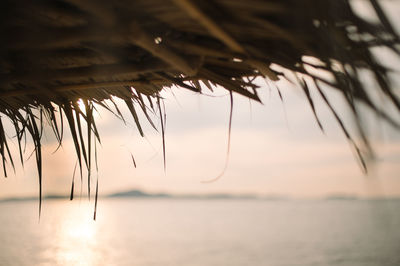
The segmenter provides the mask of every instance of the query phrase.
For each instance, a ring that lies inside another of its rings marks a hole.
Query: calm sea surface
[[[360,201],[356,200],[314,201],[213,200],[134,199],[100,199],[97,222],[91,219],[93,202],[82,201],[46,200],[40,223],[38,222],[37,205],[36,201],[18,202],[0,202],[0,265],[188,265],[339,265],[358,266],[365,265],[396,266],[400,265],[400,201]]]

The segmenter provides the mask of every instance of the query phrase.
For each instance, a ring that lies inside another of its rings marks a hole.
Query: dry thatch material
[[[163,88],[176,85],[201,93],[201,83],[212,90],[213,86],[219,85],[230,91],[258,101],[257,86],[251,81],[260,76],[274,81],[286,77],[271,65],[280,66],[297,74],[299,82],[319,123],[310,92],[310,86],[315,87],[334,114],[347,137],[361,154],[320,86],[326,85],[341,92],[357,118],[356,102],[362,102],[384,119],[397,126],[395,122],[375,104],[360,81],[359,72],[363,68],[371,71],[379,85],[376,89],[384,95],[400,110],[400,102],[388,80],[386,68],[376,61],[370,47],[385,46],[399,55],[399,39],[377,0],[369,0],[379,19],[379,23],[368,22],[354,13],[350,5],[350,0],[207,0],[124,0],[116,1],[94,0],[3,0],[1,12],[0,75],[0,112],[12,121],[20,148],[20,157],[23,162],[22,141],[27,134],[31,136],[36,147],[35,152],[41,185],[41,138],[44,120],[51,125],[58,140],[62,140],[61,118],[64,113],[75,144],[80,167],[85,164],[90,171],[93,138],[99,139],[93,117],[93,103],[107,107],[103,101],[115,96],[123,99],[131,112],[142,135],[143,133],[137,115],[137,106],[148,117],[147,112],[161,112],[159,93]],[[13,165],[13,157],[8,148],[7,139],[0,119],[0,151],[6,176],[6,161]],[[79,99],[83,100],[86,110],[81,112],[77,103]],[[84,135],[81,123],[86,123],[89,130]],[[307,61],[304,56],[319,59]]]

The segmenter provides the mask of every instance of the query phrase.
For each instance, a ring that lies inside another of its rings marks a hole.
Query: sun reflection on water
[[[76,238],[82,240],[91,240],[94,238],[96,233],[96,229],[94,225],[90,222],[86,221],[80,221],[79,223],[75,223],[75,220],[74,222],[66,224],[63,225],[63,236],[64,234],[67,239],[67,237],[71,239]]]
[[[98,252],[97,225],[90,217],[91,212],[89,204],[71,204],[67,208],[63,209],[63,212],[60,212],[57,219],[59,224],[56,228],[53,241],[55,245],[53,250],[49,250],[47,255],[57,262],[57,265],[99,265],[99,260],[101,263],[101,253]]]

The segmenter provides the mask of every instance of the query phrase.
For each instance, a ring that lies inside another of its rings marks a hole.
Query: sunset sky
[[[98,152],[99,170],[99,190],[101,195],[123,190],[140,189],[151,192],[198,193],[226,192],[231,193],[253,193],[263,195],[286,195],[296,197],[316,197],[333,194],[354,194],[362,196],[400,196],[400,134],[365,111],[366,122],[377,157],[375,164],[371,165],[369,176],[364,176],[346,139],[329,111],[314,92],[318,113],[325,128],[325,134],[320,131],[301,89],[282,81],[277,84],[284,98],[283,104],[274,85],[258,80],[260,95],[264,104],[252,102],[238,95],[234,95],[234,106],[230,153],[227,168],[223,176],[216,182],[205,184],[201,181],[213,179],[223,171],[225,163],[228,137],[229,95],[226,90],[218,89],[213,93],[204,88],[204,93],[214,96],[198,95],[184,89],[176,88],[164,92],[167,117],[166,139],[167,171],[163,170],[161,134],[150,127],[142,116],[141,121],[145,128],[146,138],[141,138],[127,110],[123,108],[128,124],[124,124],[108,112],[101,111],[97,120],[102,142]],[[58,145],[52,139],[50,129],[44,142],[44,194],[69,194],[76,156],[70,136],[66,134],[62,149],[52,154]],[[37,173],[33,156],[26,164],[24,169],[18,165],[15,176],[11,170],[8,178],[0,178],[0,197],[38,195]],[[343,119],[351,124],[350,116],[346,107],[340,104],[340,96],[331,91],[330,96]],[[400,64],[386,51],[380,52],[382,62],[388,62],[400,69]],[[389,14],[400,10],[398,3],[388,10]],[[77,184],[76,193],[80,190],[79,176],[76,176]],[[137,168],[132,165],[131,154],[135,157]],[[374,84],[366,78],[366,82],[373,89]],[[32,150],[32,146],[28,146],[27,156]],[[95,170],[92,177],[94,183],[96,176]],[[394,23],[400,25],[396,16]],[[82,191],[86,190],[85,180]],[[395,84],[400,84],[397,76]],[[17,147],[14,139],[12,146]]]
[[[226,158],[229,112],[229,94],[220,88],[214,93],[215,97],[197,95],[184,89],[173,88],[175,96],[169,91],[164,93],[167,116],[166,145],[167,169],[165,174],[163,167],[161,134],[152,129],[142,116],[141,120],[145,128],[146,138],[141,138],[130,116],[123,106],[128,126],[108,112],[101,111],[97,121],[103,145],[98,150],[100,195],[137,188],[152,192],[191,193],[211,193],[216,192],[241,193],[253,193],[261,195],[286,195],[296,197],[316,197],[333,194],[354,194],[362,196],[384,195],[391,196],[400,196],[400,135],[385,124],[366,114],[369,131],[373,133],[370,137],[377,153],[377,160],[370,170],[370,176],[364,176],[350,147],[339,127],[328,110],[321,101],[317,101],[318,113],[325,128],[325,134],[320,131],[301,89],[284,82],[277,83],[285,100],[282,104],[275,86],[268,87],[264,81],[259,80],[260,94],[264,104],[252,102],[235,94],[230,154],[228,166],[223,176],[216,182],[205,184],[201,181],[213,179],[223,171]],[[76,158],[71,138],[66,134],[62,149],[52,154],[57,146],[47,131],[48,140],[44,147],[44,194],[68,194]],[[38,190],[37,174],[32,157],[23,168],[18,167],[16,175],[0,179],[0,197],[36,195]],[[336,108],[349,123],[348,113],[337,94],[331,92],[330,97],[337,102]],[[137,168],[133,165],[130,153],[135,157]],[[80,190],[80,182],[77,174],[77,194]],[[93,171],[93,184],[97,174]],[[85,175],[83,191],[86,191]]]

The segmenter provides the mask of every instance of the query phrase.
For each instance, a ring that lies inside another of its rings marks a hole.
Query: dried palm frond
[[[343,95],[354,116],[358,118],[357,103],[363,103],[383,119],[399,128],[398,123],[377,104],[367,91],[359,75],[360,71],[367,70],[372,73],[378,84],[374,90],[381,93],[400,111],[400,102],[397,93],[388,78],[389,69],[381,64],[370,50],[374,47],[386,47],[399,56],[399,38],[377,0],[364,1],[375,10],[378,22],[366,21],[354,11],[350,0],[211,0],[207,1],[183,0],[124,0],[116,1],[94,0],[41,0],[37,1],[17,0],[2,0],[0,33],[2,37],[0,44],[0,112],[11,121],[15,128],[20,158],[23,163],[23,141],[28,135],[32,138],[35,148],[40,188],[42,177],[41,139],[44,123],[50,124],[58,141],[62,142],[65,115],[73,139],[80,169],[93,167],[91,157],[94,140],[100,141],[93,115],[95,103],[111,110],[104,101],[116,97],[123,99],[131,113],[141,135],[143,131],[137,113],[139,109],[150,119],[147,112],[158,107],[161,118],[160,90],[175,85],[200,93],[202,89],[201,83],[212,90],[212,84],[221,86],[230,91],[258,102],[257,86],[253,83],[254,77],[261,77],[276,81],[286,77],[279,69],[284,69],[295,73],[316,118],[321,128],[310,89],[318,91],[362,159],[361,152],[324,91],[327,86]],[[3,126],[0,119],[0,150],[5,176],[8,162],[14,167],[13,156],[10,151]],[[79,99],[84,103],[85,112],[78,107]],[[116,104],[116,116],[122,116]],[[83,123],[87,128],[87,133],[83,133]],[[368,148],[367,138],[363,137],[364,142]]]

